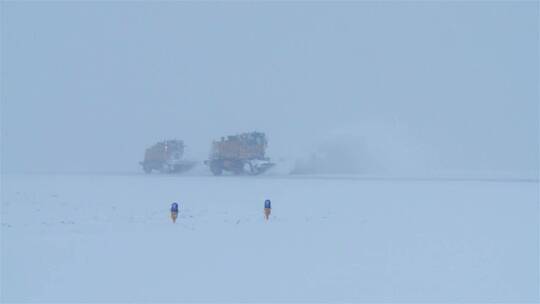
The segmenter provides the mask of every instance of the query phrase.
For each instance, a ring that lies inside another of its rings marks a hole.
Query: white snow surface
[[[2,175],[1,227],[1,302],[391,302],[539,302],[539,182],[380,180],[300,176],[218,177],[209,176],[117,175]],[[181,211],[176,225],[170,220],[169,206],[175,201],[180,203]],[[267,223],[263,216],[263,201],[272,199],[272,215]]]

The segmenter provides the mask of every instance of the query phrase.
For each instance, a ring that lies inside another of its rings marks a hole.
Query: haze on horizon
[[[464,175],[481,172],[486,176],[505,174],[538,178],[539,162],[539,2],[344,2],[340,3],[158,2],[22,2],[2,1],[1,6],[1,74],[2,172],[97,172],[140,171],[139,163],[147,146],[167,138],[183,139],[188,146],[188,157],[203,161],[208,153],[211,141],[225,135],[254,130],[265,132],[269,139],[269,156],[277,160],[307,159],[322,151],[337,161],[348,160],[356,166],[353,172],[374,174],[433,175],[457,172]]]

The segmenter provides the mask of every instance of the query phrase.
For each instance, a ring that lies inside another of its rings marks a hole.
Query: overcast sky
[[[269,157],[292,159],[308,155],[326,144],[351,140],[367,162],[380,162],[387,168],[422,169],[437,171],[527,172],[534,175],[539,169],[539,9],[537,1],[521,2],[388,2],[269,2],[265,3],[126,2],[43,3],[2,1],[1,32],[2,171],[11,172],[48,171],[137,171],[146,146],[166,138],[185,139],[191,158],[202,160],[208,155],[211,140],[227,134],[253,130],[265,131],[269,138]]]

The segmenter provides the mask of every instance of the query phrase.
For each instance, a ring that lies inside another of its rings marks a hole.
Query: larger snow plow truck
[[[226,138],[222,137],[221,140],[212,142],[209,160],[205,161],[214,175],[220,175],[225,171],[238,175],[243,174],[256,175],[264,172],[274,165],[270,161],[268,157],[264,157],[267,146],[267,141],[264,133],[255,132],[229,136]]]
[[[150,173],[154,170],[164,173],[176,173],[186,171],[190,169],[195,165],[194,161],[183,160],[183,157],[185,146],[182,140],[164,140],[166,141],[159,142],[146,149],[144,159],[140,164],[142,167],[145,173]]]

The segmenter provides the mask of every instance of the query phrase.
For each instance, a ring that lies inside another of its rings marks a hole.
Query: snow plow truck
[[[177,173],[186,171],[190,169],[195,165],[194,161],[183,160],[183,157],[185,146],[182,140],[164,140],[166,141],[159,142],[146,149],[144,159],[140,164],[142,167],[145,173],[150,173],[154,170],[163,173]]]
[[[212,143],[209,160],[205,161],[214,175],[220,175],[225,171],[238,175],[244,174],[253,175],[261,174],[273,166],[268,157],[264,157],[267,146],[267,142],[265,134],[260,132],[250,132],[231,136],[223,137],[218,141]]]

